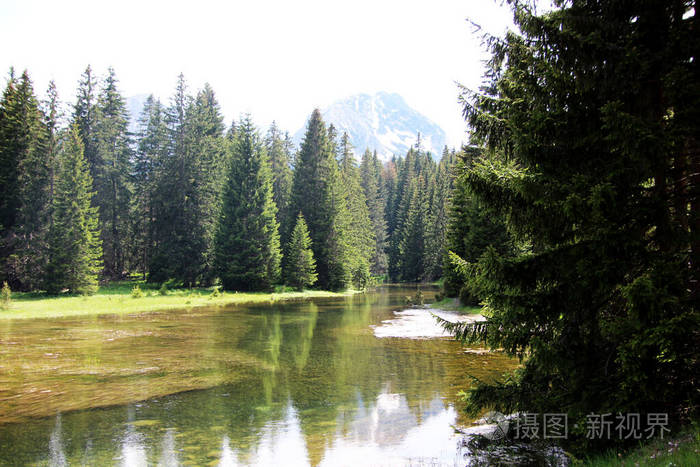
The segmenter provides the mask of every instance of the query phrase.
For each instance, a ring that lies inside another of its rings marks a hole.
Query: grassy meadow
[[[142,281],[124,281],[111,283],[103,286],[93,295],[49,295],[42,293],[12,293],[10,302],[0,310],[0,320],[11,319],[54,318],[58,317],[105,314],[126,314],[206,306],[236,304],[266,303],[278,301],[341,296],[355,293],[354,291],[334,292],[316,290],[294,291],[278,288],[276,292],[234,292],[220,291],[214,288],[186,288],[162,289],[158,284],[147,284]]]

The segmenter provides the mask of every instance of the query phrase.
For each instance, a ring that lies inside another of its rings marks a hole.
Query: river
[[[244,465],[465,465],[453,427],[471,423],[463,414],[457,393],[471,385],[470,374],[484,380],[498,378],[516,363],[502,355],[468,351],[435,329],[429,309],[406,310],[403,297],[415,293],[415,288],[384,286],[374,291],[348,297],[291,303],[245,306],[224,306],[132,315],[1,321],[0,326],[0,465],[88,465],[92,466],[191,465],[233,466]],[[434,293],[428,290],[425,299],[430,302]]]

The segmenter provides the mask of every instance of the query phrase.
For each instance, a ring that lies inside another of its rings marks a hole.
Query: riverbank
[[[441,300],[430,304],[430,307],[446,311],[457,312],[462,314],[477,315],[481,315],[483,310],[484,309],[480,306],[462,305],[458,298],[445,298]]]
[[[697,465],[700,454],[700,430],[696,428],[687,430],[675,436],[664,439],[656,439],[648,443],[627,451],[613,450],[602,455],[589,458],[583,461],[583,465],[593,467],[632,466],[664,467],[671,466],[688,466]]]
[[[211,288],[174,289],[161,292],[156,285],[150,285],[142,282],[129,281],[113,283],[103,286],[93,295],[69,295],[51,296],[40,293],[13,293],[9,308],[0,310],[0,320],[17,319],[51,318],[108,314],[126,314],[209,306],[219,306],[235,304],[272,303],[284,301],[347,296],[357,291],[332,292],[319,290],[289,291],[270,293],[258,292],[241,293],[237,292],[219,292]],[[141,290],[140,294],[132,294],[132,289],[138,285]]]

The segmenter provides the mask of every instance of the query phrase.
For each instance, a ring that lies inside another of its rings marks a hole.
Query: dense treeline
[[[119,280],[138,273],[151,282],[169,282],[186,286],[208,286],[219,282],[229,290],[269,290],[274,284],[315,285],[326,289],[363,288],[375,278],[399,281],[425,281],[441,277],[452,166],[455,152],[446,150],[439,164],[417,143],[406,155],[382,164],[375,153],[366,150],[359,162],[348,138],[323,121],[319,110],[312,112],[301,147],[297,151],[289,137],[274,122],[263,137],[247,115],[227,128],[214,92],[208,84],[192,95],[182,74],[167,105],[150,95],[137,119],[136,134],[129,133],[129,115],[113,68],[100,80],[89,66],[79,80],[76,100],[64,116],[54,84],[50,84],[46,101],[38,102],[27,72],[18,77],[11,71],[0,105],[0,163],[2,167],[0,210],[0,278],[16,290],[91,292],[99,281]]]
[[[487,37],[493,55],[484,85],[478,92],[464,91],[465,116],[471,128],[471,148],[463,152],[458,163],[447,240],[451,251],[446,285],[455,293],[485,301],[488,320],[480,324],[447,325],[461,340],[485,342],[525,361],[513,377],[496,384],[481,383],[468,396],[472,408],[540,414],[567,413],[570,444],[603,446],[612,442],[634,442],[631,436],[591,437],[586,434],[589,414],[641,414],[640,431],[654,424],[650,413],[671,424],[697,419],[699,405],[698,378],[700,374],[698,292],[700,240],[698,123],[700,119],[697,17],[694,1],[674,0],[635,2],[558,0],[553,11],[538,16],[523,2],[510,2],[519,31],[502,38]]]

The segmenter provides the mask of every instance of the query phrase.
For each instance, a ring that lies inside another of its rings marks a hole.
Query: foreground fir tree
[[[302,214],[300,212],[297,217],[295,226],[291,234],[290,240],[287,246],[284,276],[285,282],[298,290],[302,290],[314,284],[317,279],[317,274],[315,273],[316,265],[311,247],[311,240],[307,225]]]
[[[49,234],[49,258],[45,278],[45,287],[48,293],[57,293],[65,289],[73,293],[93,293],[97,290],[99,273],[102,269],[102,252],[98,229],[98,209],[91,206],[92,192],[92,181],[83,151],[83,146],[77,127],[73,126],[62,145],[59,155],[59,166],[56,179],[53,203],[53,221]]]
[[[486,301],[490,319],[481,324],[449,326],[463,339],[485,341],[525,360],[514,379],[502,384],[481,384],[469,397],[473,407],[492,407],[502,412],[567,413],[570,426],[585,426],[587,413],[641,413],[644,424],[648,413],[668,413],[672,423],[694,417],[700,407],[698,285],[700,257],[700,160],[697,137],[700,105],[696,3],[683,0],[637,2],[556,0],[556,10],[537,16],[519,2],[512,2],[521,34],[511,33],[503,40],[493,40],[488,83],[481,92],[465,94],[465,110],[474,141],[489,150],[461,178],[479,204],[505,217],[519,249],[509,254],[490,249],[475,263],[464,263],[472,287]],[[574,438],[583,434],[569,431]]]
[[[215,268],[224,288],[230,290],[269,290],[279,279],[281,258],[276,209],[273,198],[272,179],[266,152],[250,118],[246,117],[239,124],[231,155],[229,174],[224,188],[223,201],[216,238],[215,255]]]

